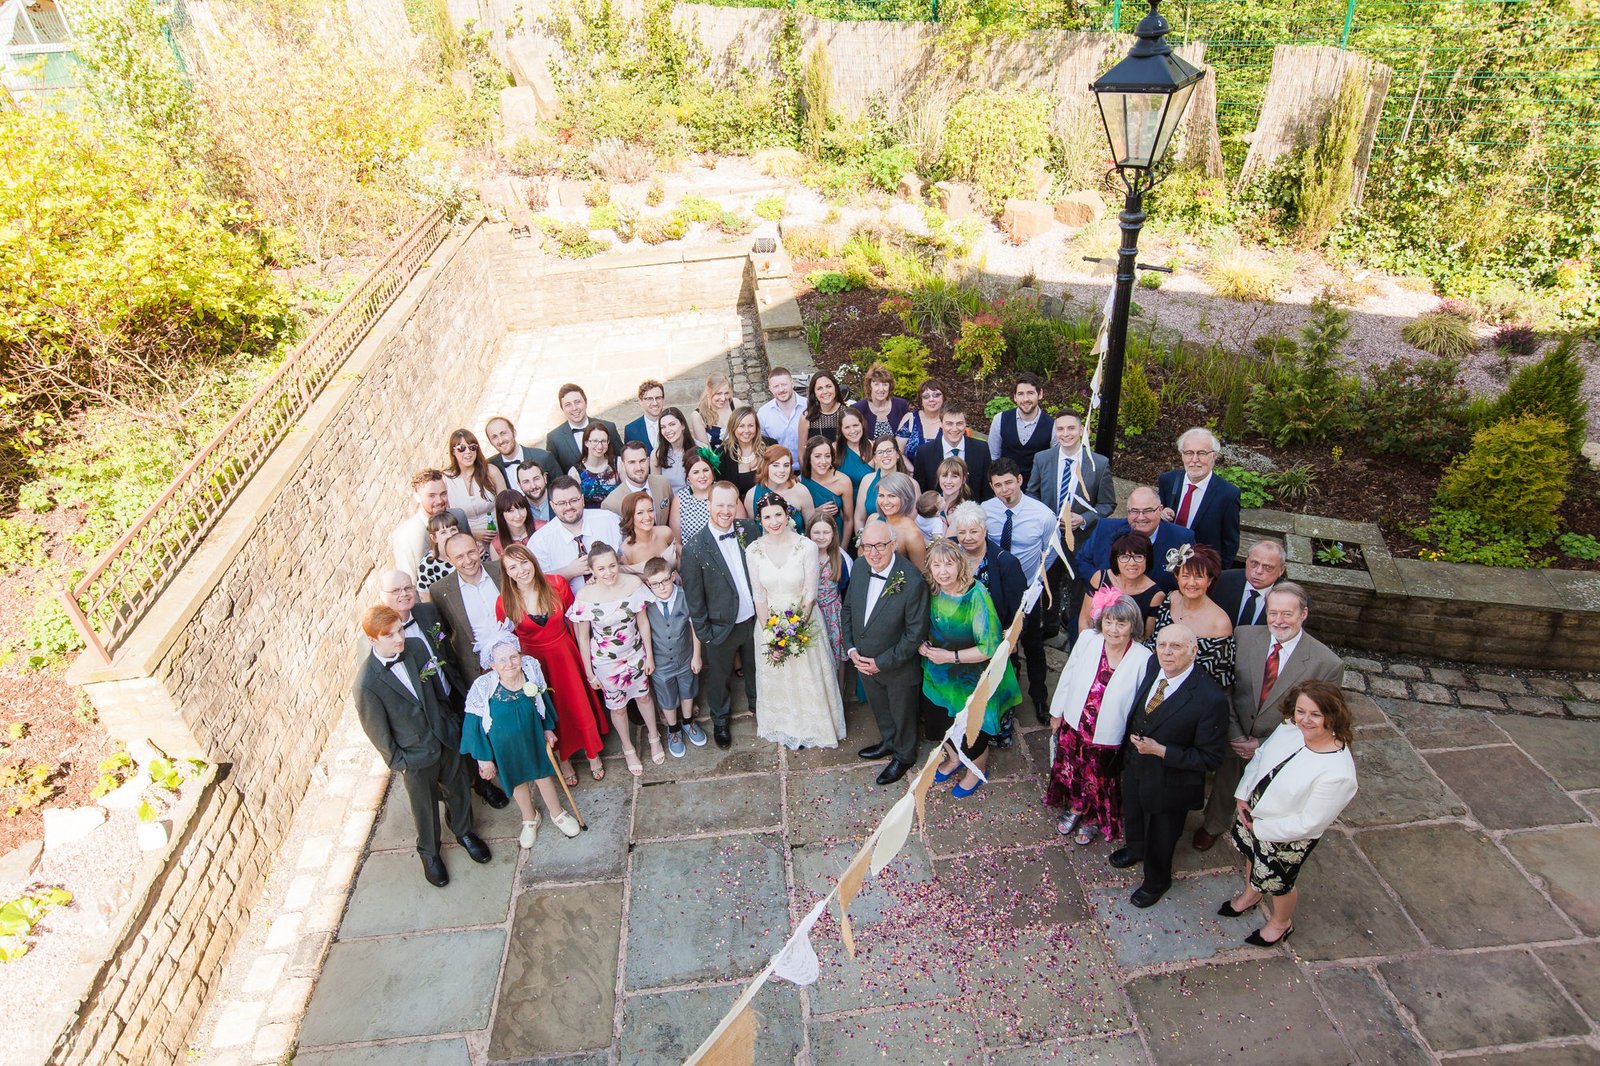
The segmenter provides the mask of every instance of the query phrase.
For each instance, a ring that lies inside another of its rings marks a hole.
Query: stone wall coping
[[[196,614],[288,483],[298,474],[303,463],[390,340],[411,317],[432,286],[483,221],[481,217],[452,234],[430,258],[340,368],[314,402],[246,484],[204,540],[130,634],[110,664],[101,665],[88,655],[79,655],[65,675],[73,687],[155,676],[160,663]]]
[[[682,247],[649,249],[604,255],[581,260],[547,259],[535,270],[536,276],[555,276],[718,260],[745,258],[750,254],[754,237],[747,237],[735,241]],[[509,228],[504,224],[497,224],[497,228]]]

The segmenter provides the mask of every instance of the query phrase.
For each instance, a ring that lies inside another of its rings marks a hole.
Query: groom
[[[927,637],[929,626],[929,593],[923,577],[895,552],[896,531],[880,518],[874,517],[864,526],[859,545],[861,560],[853,572],[843,616],[843,641],[861,680],[883,740],[858,752],[863,759],[876,759],[888,754],[891,759],[876,780],[885,787],[903,778],[916,760],[922,669],[917,650]]]
[[[746,695],[753,712],[756,704],[754,622],[755,609],[745,557],[745,544],[761,534],[754,521],[736,522],[740,493],[735,485],[721,480],[713,486],[709,500],[708,526],[687,541],[680,575],[693,627],[703,646],[703,692],[713,720],[713,738],[720,749],[731,747],[729,684],[736,656],[742,653]]]

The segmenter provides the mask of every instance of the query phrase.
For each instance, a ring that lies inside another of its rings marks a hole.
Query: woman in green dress
[[[500,779],[500,787],[509,792],[517,804],[523,819],[519,844],[524,850],[533,847],[540,817],[532,802],[530,783],[536,786],[553,823],[567,837],[577,836],[579,823],[563,809],[552,779],[557,770],[546,746],[555,744],[557,715],[538,660],[522,654],[520,642],[509,634],[492,648],[491,670],[475,680],[467,696],[460,751],[477,760],[481,778],[488,780]]]
[[[941,708],[947,719],[953,719],[975,691],[980,677],[1002,640],[1003,629],[987,589],[975,579],[964,551],[954,542],[941,536],[927,548],[926,574],[930,585],[930,626],[928,640],[918,649],[923,659],[923,695],[925,711],[933,718]],[[981,732],[970,746],[963,744],[962,751],[979,771],[986,771],[988,746],[999,734],[1001,716],[1021,704],[1023,696],[1012,665],[1007,661],[1002,679],[984,708]],[[946,757],[936,773],[936,781],[948,780],[964,766],[952,745],[946,741]],[[984,780],[969,768],[951,793],[960,799],[979,790]]]

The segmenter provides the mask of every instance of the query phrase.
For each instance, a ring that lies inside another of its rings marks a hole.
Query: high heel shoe
[[[940,769],[936,769],[935,778],[935,783],[942,783],[948,780],[959,772],[961,767],[958,762],[957,765],[949,771],[945,771]]]
[[[1240,917],[1252,912],[1260,902],[1260,896],[1257,901],[1247,906],[1243,909],[1234,909],[1231,898],[1225,901],[1219,908],[1217,912],[1220,916],[1231,918]]]
[[[1275,946],[1288,939],[1294,930],[1292,923],[1276,940],[1268,941],[1261,936],[1261,929],[1255,930],[1245,938],[1245,943],[1256,946],[1267,947]]]

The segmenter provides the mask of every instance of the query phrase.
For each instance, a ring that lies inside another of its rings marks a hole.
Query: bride
[[[764,696],[757,707],[758,736],[791,747],[836,747],[845,734],[845,719],[832,651],[816,610],[820,563],[816,545],[796,532],[788,504],[775,492],[759,500],[757,516],[764,534],[747,549],[748,570],[756,613],[757,691]],[[807,633],[809,640],[800,649],[790,632]]]

